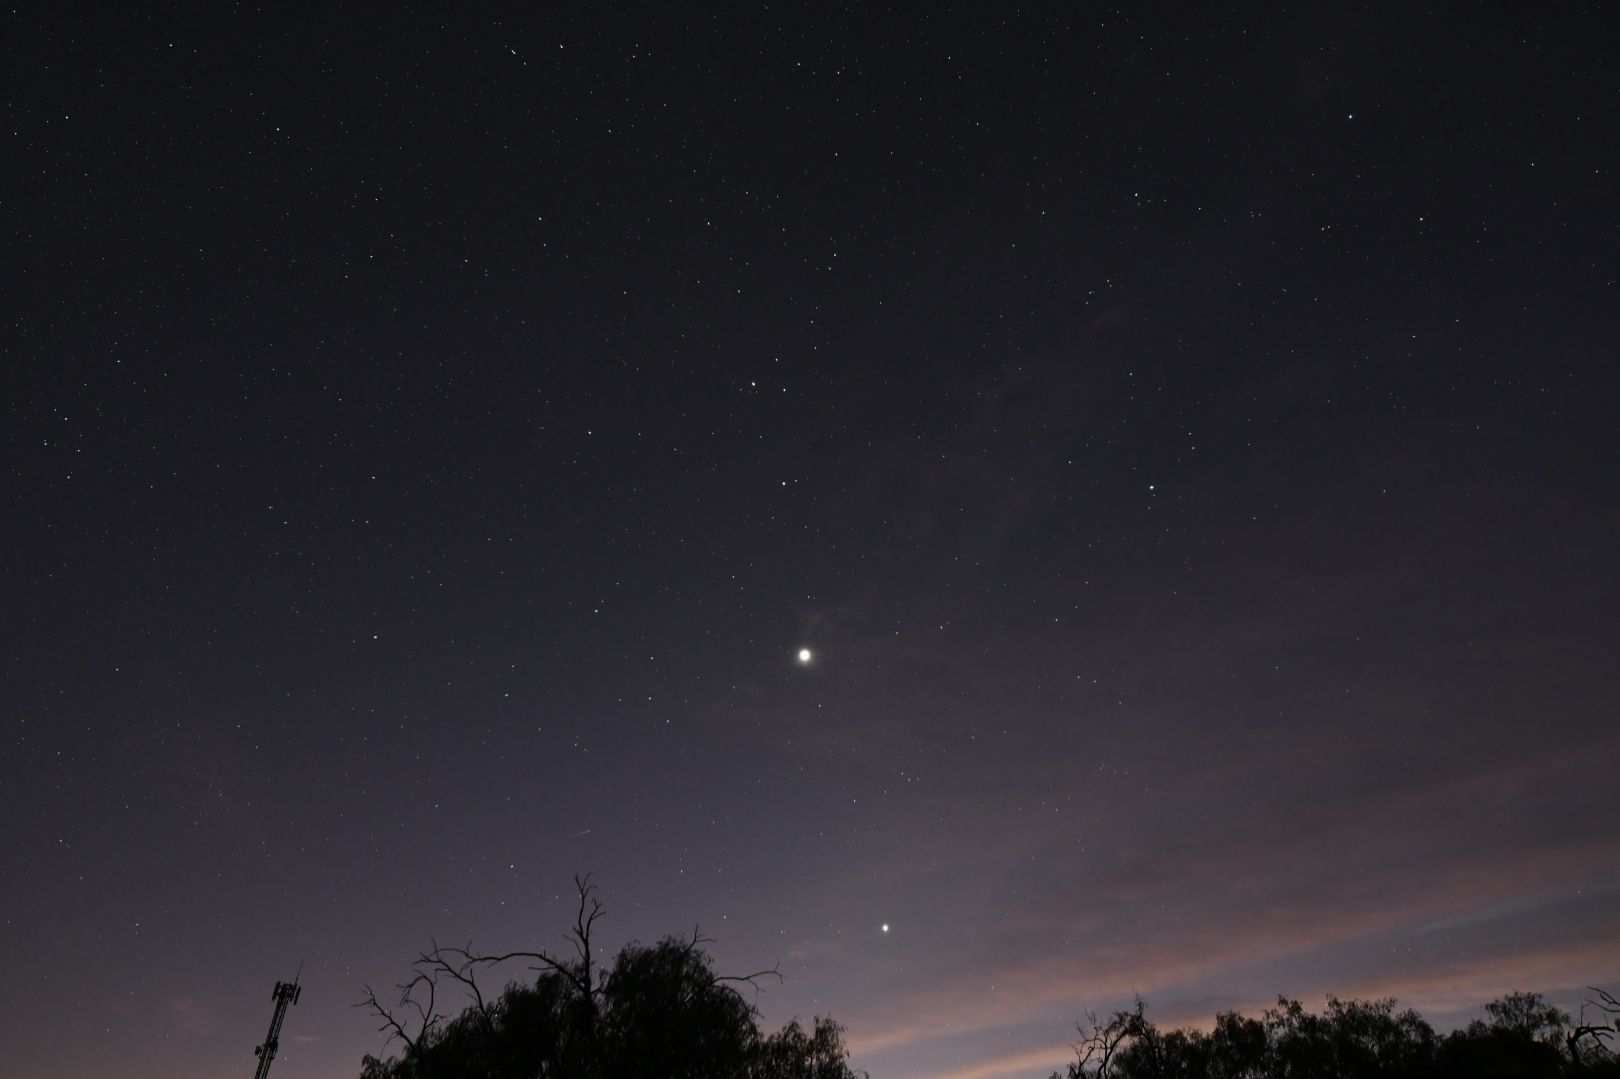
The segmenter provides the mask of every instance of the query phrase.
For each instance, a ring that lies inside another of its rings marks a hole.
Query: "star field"
[[[829,1013],[847,1025],[853,1064],[880,1077],[1046,1075],[1066,1061],[1074,1018],[1143,995],[1171,1023],[1294,996],[1394,994],[1442,1023],[1515,986],[1563,996],[1620,978],[1620,866],[1612,824],[1620,645],[1615,108],[1611,9],[1572,2],[1517,12],[1173,12],[740,7],[294,13],[215,6],[185,12],[16,10],[0,16],[3,351],[0,814],[9,822],[0,926],[12,964],[0,1000],[15,1075],[211,1076],[242,1067],[263,1032],[268,989],[305,963],[275,1075],[351,1076],[382,1039],[353,1003],[434,939],[553,948],[572,920],[572,874],[596,874],[610,946],[702,926],[723,969],[783,969],[759,1004],[771,1021]]]

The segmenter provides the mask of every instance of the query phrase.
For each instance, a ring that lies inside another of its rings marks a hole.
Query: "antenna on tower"
[[[302,959],[293,983],[276,982],[272,996],[275,1005],[268,1033],[264,1043],[254,1049],[259,1060],[254,1079],[266,1079],[279,1045],[279,1037],[287,1008],[298,1001],[301,990],[299,983],[303,963]]]

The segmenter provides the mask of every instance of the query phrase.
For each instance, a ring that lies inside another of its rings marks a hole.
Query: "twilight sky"
[[[1328,4],[1209,12],[790,5],[520,6],[313,13],[26,4],[0,15],[0,409],[0,815],[5,820],[0,1021],[10,1074],[182,1079],[250,1073],[275,983],[305,964],[275,1076],[350,1077],[383,1040],[354,1000],[399,978],[430,937],[499,949],[561,945],[576,871],[597,874],[608,946],[703,926],[722,968],[783,967],[760,1004],[769,1023],[829,1012],[848,1025],[854,1063],[881,1079],[1039,1077],[1065,1062],[1074,1018],[1143,995],[1166,1024],[1291,996],[1396,994],[1442,1026],[1514,986],[1574,1004],[1586,983],[1620,983],[1620,555],[1620,92],[1611,4],[1557,3],[1415,11]]]

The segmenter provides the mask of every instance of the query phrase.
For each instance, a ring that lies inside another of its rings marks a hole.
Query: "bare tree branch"
[[[389,1034],[384,1045],[398,1037],[410,1050],[429,1033],[439,1020],[436,1014],[436,983],[429,974],[419,971],[412,980],[397,987],[401,992],[399,1008],[412,1007],[418,1012],[420,1027],[415,1038],[411,1037],[404,1024],[392,1011],[382,1005],[370,985],[364,986],[365,998],[353,1006],[367,1008],[384,1023],[377,1030]],[[416,988],[423,985],[427,987],[427,1003],[425,1007],[415,995]]]
[[[764,978],[773,977],[780,983],[786,980],[779,970],[779,963],[770,968],[744,975],[718,975],[713,979],[715,983],[728,982],[746,983],[763,992],[763,987],[758,984],[759,980]]]
[[[384,1043],[385,1046],[396,1038],[402,1041],[408,1049],[413,1048],[415,1044],[398,1020],[381,1004],[371,986],[364,986],[365,998],[351,1006],[369,1008],[375,1015],[383,1019],[383,1025],[378,1028],[379,1032],[386,1032],[388,1036]]]
[[[500,1023],[501,999],[486,996],[479,974],[515,960],[528,960],[532,970],[557,979],[567,988],[564,994],[585,1011],[575,1014],[582,1036],[593,1046],[598,1036],[598,1023],[612,976],[596,964],[595,926],[606,913],[590,874],[573,878],[578,897],[574,924],[565,936],[575,955],[544,950],[518,950],[495,954],[478,952],[471,941],[461,946],[444,946],[435,939],[411,962],[411,979],[399,985],[399,1004],[391,1008],[383,1005],[369,985],[365,987],[365,998],[354,1006],[367,1008],[382,1022],[378,1030],[386,1034],[385,1046],[398,1038],[409,1053],[422,1053],[450,1028],[451,1017],[437,1012],[439,984],[456,986],[471,1002],[455,1025],[468,1021],[479,1023],[487,1034],[494,1034]],[[683,1005],[708,994],[724,993],[757,1015],[740,990],[744,984],[761,994],[768,979],[784,980],[779,965],[742,974],[715,974],[703,948],[713,941],[694,925],[689,936],[667,939],[659,945],[663,949],[674,947],[685,954],[678,981]]]
[[[432,950],[418,957],[416,963],[447,975],[467,988],[487,1021],[491,1016],[475,978],[475,967],[492,967],[516,959],[527,959],[536,963],[530,970],[555,974],[565,979],[577,992],[594,1001],[601,988],[594,984],[591,935],[595,924],[606,912],[594,895],[595,887],[589,874],[573,878],[579,897],[575,923],[568,936],[578,959],[570,961],[543,951],[521,950],[498,954],[482,954],[474,952],[470,941],[465,948],[442,948],[434,941]]]
[[[593,986],[592,967],[591,935],[595,922],[606,912],[594,895],[596,888],[590,873],[583,876],[575,875],[574,881],[579,897],[579,904],[572,936],[576,950],[580,957],[582,969],[582,978],[588,990]]]
[[[439,946],[435,940],[431,940],[432,950],[419,956],[413,965],[419,968],[425,968],[435,974],[443,974],[465,987],[473,999],[475,1007],[486,1026],[493,1026],[493,1017],[488,1004],[473,974],[474,967],[478,964],[478,959],[470,952],[471,942],[464,948],[446,948]]]

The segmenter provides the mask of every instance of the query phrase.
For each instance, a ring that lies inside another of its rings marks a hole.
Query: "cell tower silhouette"
[[[279,1036],[287,1008],[298,1000],[302,988],[298,983],[301,974],[302,962],[299,971],[292,983],[276,982],[272,995],[275,1005],[268,1033],[264,1043],[254,1049],[259,1060],[254,1079],[266,1079],[279,1044]]]

